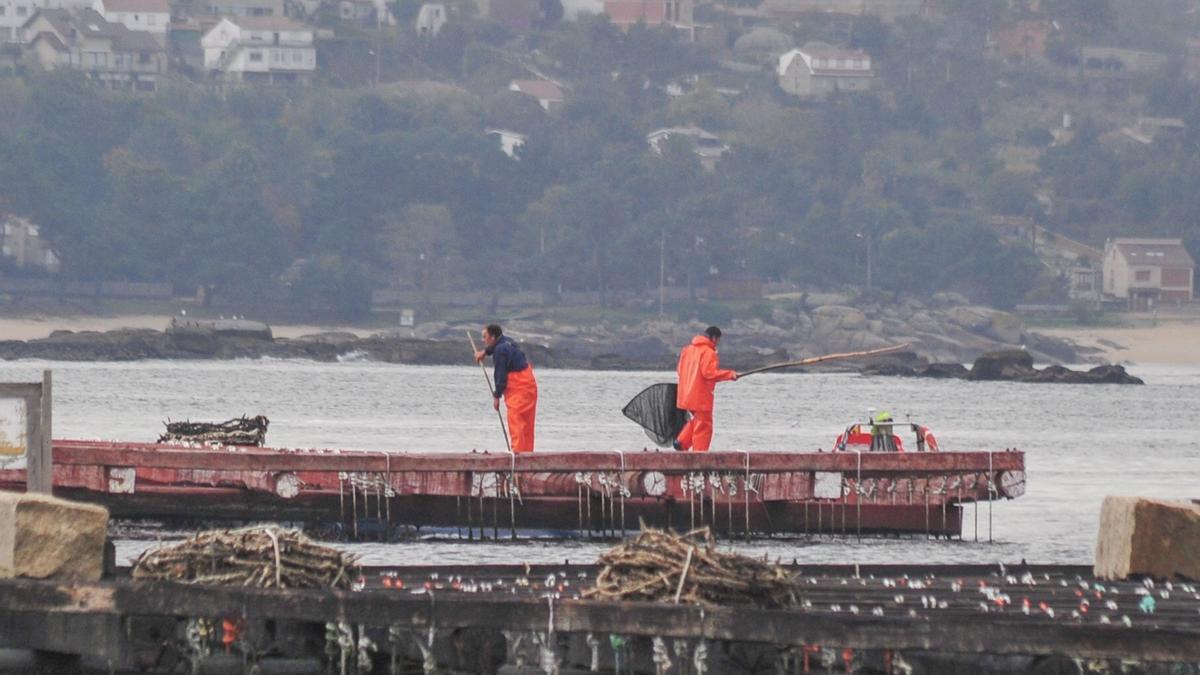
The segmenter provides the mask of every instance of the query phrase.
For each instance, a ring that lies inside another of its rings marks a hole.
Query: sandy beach
[[[1161,322],[1154,326],[1119,328],[1090,328],[1086,327],[1070,328],[1036,329],[1042,333],[1068,339],[1081,346],[1099,349],[1100,357],[1110,362],[1124,364],[1159,364],[1200,365],[1200,322],[1192,321]]]

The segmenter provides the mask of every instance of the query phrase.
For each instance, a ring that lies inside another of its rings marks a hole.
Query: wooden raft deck
[[[755,536],[774,533],[867,532],[960,535],[962,504],[1017,498],[1025,491],[1024,453],[1017,450],[926,453],[740,452],[680,453],[651,450],[594,452],[541,452],[525,455],[478,453],[396,453],[302,449],[188,447],[121,442],[57,440],[53,445],[54,488],[58,495],[105,504],[116,517],[254,519],[341,523],[356,532],[362,520],[391,525],[491,528],[512,532],[527,528],[614,534],[635,528],[640,519],[654,526],[684,528],[706,523],[724,536]],[[23,470],[0,471],[0,487],[18,487],[24,480]]]
[[[396,664],[452,664],[486,644],[499,645],[488,659],[492,669],[526,659],[533,664],[547,653],[563,668],[588,669],[580,644],[590,644],[604,671],[611,672],[621,638],[629,672],[651,672],[656,639],[693,664],[702,642],[714,672],[737,672],[725,660],[735,645],[755,645],[776,659],[836,658],[837,671],[876,662],[880,673],[920,653],[1049,658],[1200,664],[1200,592],[1188,583],[1096,582],[1084,568],[1055,566],[799,567],[802,607],[790,610],[589,601],[576,597],[596,571],[590,567],[551,566],[457,567],[368,570],[363,591],[269,590],[113,580],[93,583],[0,580],[0,645],[72,654],[85,654],[114,663],[145,663],[149,652],[177,651],[182,659],[196,646],[186,627],[198,617],[243,620],[245,633],[232,647],[249,662],[285,651],[317,660],[338,658],[321,639],[327,626],[346,629],[354,637],[350,649],[357,649],[363,636],[373,635],[376,672],[409,672]],[[295,634],[313,637],[305,648]],[[520,652],[536,644],[541,655]]]

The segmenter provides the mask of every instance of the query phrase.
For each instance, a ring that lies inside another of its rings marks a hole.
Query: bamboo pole
[[[501,412],[497,408],[496,412],[501,427],[507,451],[511,454],[512,450],[508,432]],[[491,379],[481,360],[479,364],[488,387],[489,393],[494,397],[494,390]],[[466,330],[471,346],[473,359],[476,352],[478,351],[471,332]]]
[[[866,357],[879,355],[901,351],[910,347],[912,343],[905,343],[888,347],[871,350],[833,354],[811,357],[796,361],[770,365],[738,373],[738,379],[751,375],[778,369],[811,365],[827,361]]]

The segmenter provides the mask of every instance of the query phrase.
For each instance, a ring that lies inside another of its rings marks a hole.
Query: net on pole
[[[669,447],[687,422],[687,412],[676,407],[677,384],[673,383],[660,383],[648,387],[631,399],[622,410],[624,415],[643,427],[648,437],[661,447]]]

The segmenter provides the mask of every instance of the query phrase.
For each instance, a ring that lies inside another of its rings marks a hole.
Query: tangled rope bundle
[[[217,530],[200,533],[177,545],[145,552],[137,560],[132,573],[133,578],[175,581],[194,584],[237,585],[267,588],[349,588],[353,579],[352,570],[358,563],[354,557],[332,548],[314,543],[298,531],[269,526],[226,531]]]
[[[746,604],[767,608],[782,608],[797,604],[795,583],[790,573],[778,565],[730,552],[718,551],[707,527],[681,535],[643,527],[639,535],[601,555],[598,562],[602,567],[594,587],[584,591],[583,596],[608,601],[630,600],[664,602],[705,603],[717,605]]]

